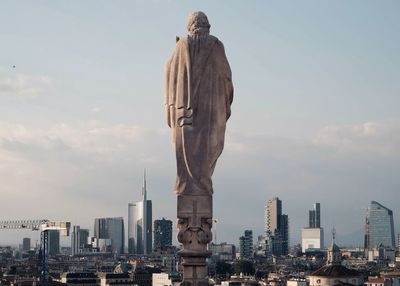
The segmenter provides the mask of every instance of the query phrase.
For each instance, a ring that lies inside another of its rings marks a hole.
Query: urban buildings
[[[320,205],[320,203],[316,203],[314,204],[314,208],[313,210],[309,210],[309,228],[320,228],[321,224]]]
[[[397,244],[397,250],[400,254],[400,234],[399,232],[397,239],[398,239]]]
[[[395,238],[394,229],[393,212],[376,201],[372,201],[367,211],[366,221],[365,228],[365,248],[368,249],[378,248],[381,244],[386,247],[389,247],[395,249]]]
[[[94,238],[98,240],[101,239],[111,239],[111,252],[120,254],[124,252],[124,240],[125,236],[124,227],[124,222],[122,217],[118,217],[114,218],[96,218],[94,225]]]
[[[76,255],[80,253],[85,247],[88,244],[89,230],[85,229],[81,229],[80,226],[73,226],[73,229],[71,235],[71,247],[72,255]]]
[[[51,255],[56,255],[60,253],[60,232],[57,230],[48,230],[48,254]]]
[[[22,251],[26,251],[25,252],[30,250],[31,246],[31,239],[29,238],[23,238],[22,249]]]
[[[317,250],[321,250],[324,246],[324,232],[321,226],[321,212],[320,203],[314,203],[314,210],[309,210],[309,226],[302,229],[302,252]]]
[[[152,201],[147,199],[146,179],[146,175],[144,173],[144,177],[142,189],[142,200],[138,202],[128,204],[128,252],[131,254],[150,254],[152,251]]]
[[[226,243],[227,242],[223,242],[218,244],[212,243],[209,244],[209,249],[212,253],[212,258],[216,261],[232,261],[235,259],[236,249],[235,245]],[[249,251],[250,253],[253,251]],[[246,244],[245,241],[244,244]]]
[[[249,259],[253,258],[253,234],[252,230],[245,230],[244,232],[244,236],[241,236],[239,239],[239,251],[240,259]]]
[[[308,276],[309,284],[311,286],[321,286],[328,285],[326,286],[341,285],[357,285],[359,286],[364,285],[364,279],[363,274],[355,270],[347,268],[341,264],[342,256],[340,249],[335,243],[335,232],[333,229],[332,234],[333,236],[332,243],[328,250],[327,264],[319,269],[315,271]]]
[[[323,228],[303,228],[301,233],[302,237],[302,251],[303,253],[309,251],[320,250],[324,248],[324,235]]]
[[[162,220],[155,220],[154,223],[154,246],[153,248],[155,249],[159,247],[171,246],[172,244],[172,221],[164,218],[160,219]]]
[[[277,196],[267,202],[265,209],[265,228],[267,248],[268,253],[277,256],[284,255],[288,254],[289,248],[289,225],[288,216],[282,213],[282,202]]]

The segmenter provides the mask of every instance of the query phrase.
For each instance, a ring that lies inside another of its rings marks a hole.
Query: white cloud
[[[362,226],[364,208],[380,189],[379,198],[383,204],[394,201],[400,184],[394,167],[399,165],[399,136],[400,124],[396,121],[384,121],[341,126],[328,126],[318,131],[315,137],[303,141],[260,134],[254,135],[229,132],[226,139],[226,148],[217,165],[214,179],[216,200],[215,205],[216,213],[221,221],[234,222],[235,235],[239,235],[244,226],[261,230],[263,206],[266,200],[277,195],[284,201],[284,208],[291,218],[291,232],[303,225],[302,218],[306,221],[307,210],[311,205],[310,198],[323,204],[325,217],[324,224],[327,228],[348,216],[343,232]],[[175,216],[173,185],[175,177],[175,165],[174,154],[168,129],[156,130],[128,124],[109,124],[97,121],[86,121],[73,124],[58,123],[45,128],[37,128],[27,125],[1,123],[0,129],[0,194],[11,203],[0,210],[9,216],[58,218],[69,219],[74,217],[76,205],[85,210],[77,219],[78,223],[90,226],[95,216],[126,215],[126,202],[135,201],[135,196],[140,194],[140,175],[145,166],[149,172],[149,193],[153,201],[155,218],[158,214],[172,218]],[[40,199],[48,203],[47,209],[33,209],[29,206]],[[337,214],[335,205],[341,205],[343,214]],[[232,233],[227,233],[224,238],[231,242]],[[233,208],[241,208],[239,214],[231,213]],[[18,212],[12,207],[19,204]],[[223,238],[223,222],[220,226]],[[241,217],[246,212],[246,218]]]
[[[319,131],[313,141],[316,146],[332,148],[337,154],[351,154],[361,156],[396,156],[396,157],[400,156],[400,127],[400,122],[395,120],[390,121],[368,122],[359,124],[345,125],[338,125],[326,126]]]
[[[22,97],[36,97],[42,95],[48,91],[52,85],[52,81],[50,77],[41,75],[33,75],[23,74],[19,73],[13,76],[6,76],[0,73],[0,96],[2,95]]]
[[[101,112],[101,108],[96,106],[92,108],[91,111],[93,113],[97,113]]]

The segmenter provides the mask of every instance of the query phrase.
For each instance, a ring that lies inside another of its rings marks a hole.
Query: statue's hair
[[[211,26],[208,21],[206,14],[200,11],[196,11],[189,15],[187,28],[188,28],[189,35],[193,36],[198,35],[205,34],[209,34],[210,28]]]

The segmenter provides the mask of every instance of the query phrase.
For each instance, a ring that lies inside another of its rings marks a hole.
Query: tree
[[[255,271],[255,268],[253,262],[246,260],[239,260],[235,265],[235,272],[238,276],[241,272],[242,273],[245,275],[254,275]]]
[[[232,265],[223,261],[218,261],[216,264],[216,275],[220,277],[225,277],[225,278],[230,275],[233,274],[233,269]]]

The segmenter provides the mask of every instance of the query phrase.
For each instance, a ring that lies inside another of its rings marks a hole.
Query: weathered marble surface
[[[224,144],[226,122],[230,115],[230,107],[233,97],[233,87],[231,77],[231,71],[225,53],[223,45],[216,37],[209,35],[207,30],[199,32],[198,25],[204,25],[208,23],[206,16],[200,12],[196,12],[190,17],[189,35],[178,40],[172,58],[168,61],[166,71],[166,91],[167,121],[173,132],[173,142],[176,148],[177,170],[177,177],[175,189],[178,195],[187,194],[213,194],[211,178],[218,158],[222,152]]]
[[[165,99],[167,111],[167,121],[172,130],[172,137],[176,152],[177,174],[175,189],[178,199],[177,205],[178,227],[178,239],[183,245],[183,250],[179,252],[183,259],[184,275],[183,285],[208,285],[206,259],[211,254],[207,250],[207,245],[212,239],[212,198],[213,190],[211,178],[217,161],[222,152],[224,145],[226,123],[231,113],[230,107],[233,99],[233,88],[230,67],[226,57],[223,45],[216,37],[209,35],[210,26],[206,15],[201,12],[195,12],[190,15],[188,23],[188,36],[177,40],[175,51],[167,64],[166,71],[166,86]]]

